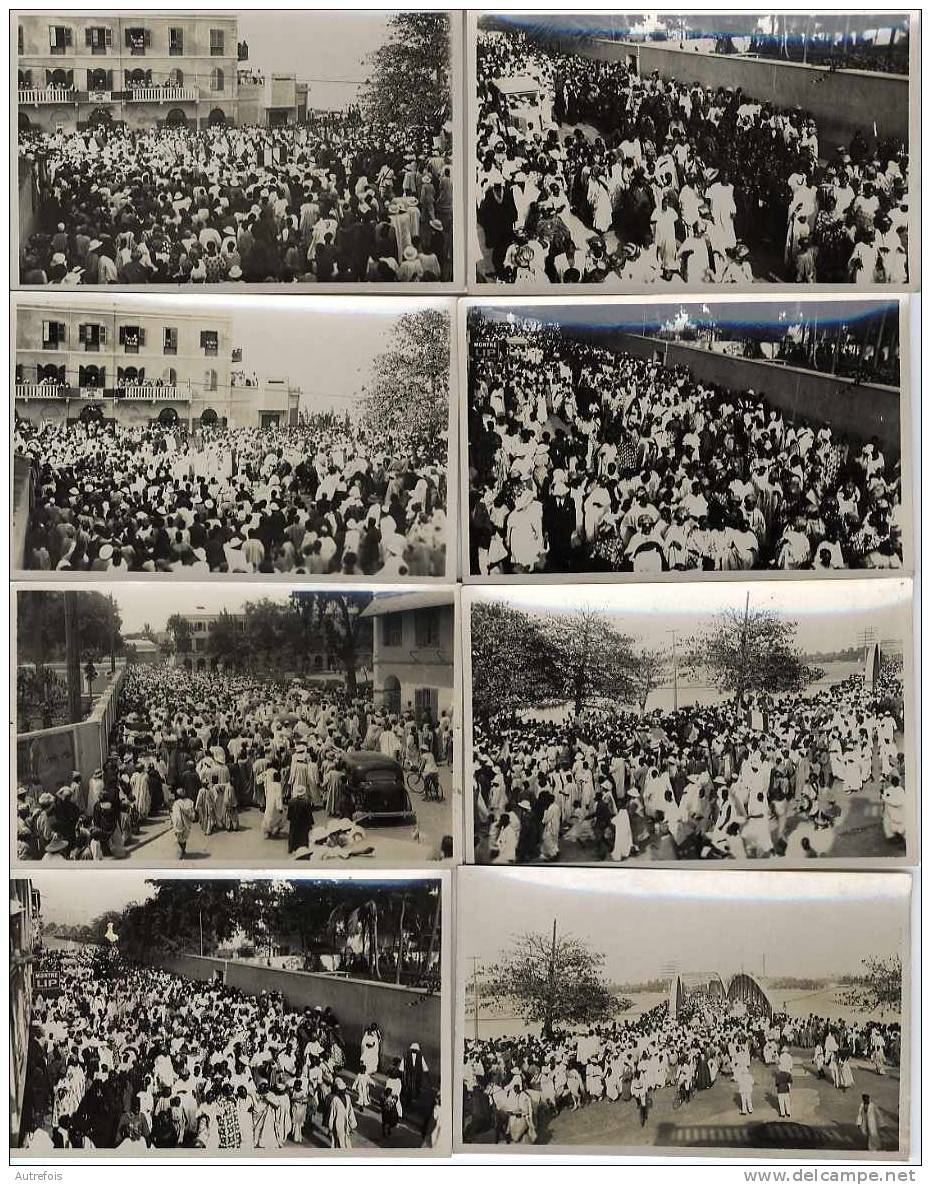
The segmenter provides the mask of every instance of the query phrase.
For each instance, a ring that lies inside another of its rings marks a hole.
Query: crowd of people
[[[241,126],[129,128],[121,125],[88,127],[82,130],[19,131],[19,156],[32,167],[37,192],[38,228],[22,246],[20,275],[24,285],[103,285],[374,282],[381,283],[447,282],[453,277],[453,194],[452,165],[442,131],[368,126],[356,111],[319,129],[306,125],[281,127]]]
[[[887,569],[902,567],[902,500],[900,460],[884,453],[879,439],[850,440],[830,425],[789,414],[754,390],[733,390],[696,378],[690,370],[580,340],[558,326],[525,319],[512,324],[474,316],[469,327],[469,406],[470,560],[472,574],[631,570],[645,575],[666,571]]]
[[[477,217],[485,244],[478,243],[478,280],[535,286],[553,283],[698,284],[748,284],[754,281],[809,283],[900,284],[908,280],[909,164],[906,146],[894,139],[870,140],[859,130],[845,146],[821,144],[816,120],[801,108],[786,109],[726,86],[704,87],[653,74],[642,78],[623,61],[599,60],[546,47],[520,31],[478,30]]]
[[[347,754],[357,751],[378,752],[436,781],[440,765],[453,761],[453,729],[448,714],[434,720],[405,709],[397,712],[378,709],[364,697],[248,675],[190,670],[183,666],[132,664],[126,668],[108,759],[87,779],[78,771],[54,793],[24,779],[17,791],[17,859],[58,863],[126,858],[147,821],[160,820],[171,827],[181,860],[193,838],[239,829],[244,811],[261,811],[261,833],[266,840],[285,840],[292,859],[331,860],[370,855],[375,850],[372,837],[354,816],[365,814],[348,777]]]
[[[857,674],[829,686],[816,686],[807,693],[752,697],[744,704],[733,698],[667,711],[659,709],[642,714],[590,707],[580,717],[561,720],[497,715],[473,722],[473,770],[476,854],[481,861],[503,864],[543,861],[720,860],[780,857],[801,860],[838,854],[834,847],[854,824],[857,831],[868,824],[860,799],[881,812],[881,832],[870,844],[870,854],[902,854],[915,803],[907,788],[901,735],[903,706],[901,660],[889,658],[871,690]]]
[[[127,1156],[173,1148],[214,1152],[267,1152],[297,1145],[352,1149],[366,1111],[374,1114],[366,1140],[380,1146],[435,1146],[439,1132],[439,1095],[418,1041],[401,1057],[388,1058],[382,1053],[383,1033],[377,1021],[369,1023],[359,1044],[346,1041],[338,1018],[329,1007],[291,1009],[279,992],[250,996],[222,984],[191,981],[168,971],[86,951],[61,961],[59,994],[35,997],[30,1036],[27,1088],[29,1131],[23,1145],[30,1151],[114,1149]],[[402,1120],[409,1131],[396,1133]]]
[[[445,576],[447,537],[447,438],[420,444],[369,429],[363,422],[316,418],[288,429],[204,426],[191,433],[163,424],[125,425],[114,422],[35,423],[16,418],[13,450],[33,463],[35,493],[26,534],[24,567],[56,572],[177,573],[191,579],[213,572],[310,575]]]
[[[485,1143],[492,1132],[495,1142],[537,1143],[541,1127],[559,1113],[602,1101],[632,1106],[633,1131],[647,1128],[653,1106],[663,1096],[686,1108],[696,1095],[712,1089],[719,1079],[733,1082],[725,1101],[741,1116],[762,1116],[755,1087],[767,1086],[764,1101],[769,1118],[791,1119],[792,1085],[826,1079],[840,1092],[853,1091],[858,1075],[885,1076],[887,1064],[898,1064],[902,1037],[899,1023],[774,1014],[758,1007],[732,1007],[727,1000],[698,991],[674,1017],[664,1003],[634,1017],[586,1025],[558,1025],[551,1036],[526,1034],[464,1041],[464,1141]],[[856,1125],[864,1148],[882,1150],[885,1118],[869,1094],[861,1094],[857,1111],[851,1111],[850,1127]],[[630,1143],[648,1142],[631,1134]]]

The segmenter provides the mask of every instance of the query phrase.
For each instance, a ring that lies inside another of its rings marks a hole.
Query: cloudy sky
[[[529,931],[550,933],[555,918],[558,932],[581,939],[606,955],[605,972],[610,980],[632,982],[659,976],[671,965],[682,971],[753,972],[770,976],[829,977],[858,969],[864,956],[885,957],[901,950],[907,929],[909,877],[897,874],[777,873],[697,871],[581,870],[497,870],[461,868],[457,888],[462,954],[468,967],[473,956],[490,963],[506,950],[515,936]]]
[[[684,638],[725,608],[743,610],[749,593],[751,609],[764,609],[789,617],[798,623],[797,642],[804,652],[830,652],[856,644],[866,628],[873,629],[881,640],[902,641],[907,623],[909,580],[875,581],[693,582],[685,598],[681,584],[561,586],[557,585],[475,589],[477,600],[503,599],[513,606],[530,612],[557,613],[584,606],[606,612],[620,632],[635,637],[650,647],[669,645],[669,631],[674,629]]]

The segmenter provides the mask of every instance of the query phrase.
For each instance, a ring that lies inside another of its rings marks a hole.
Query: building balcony
[[[18,89],[18,105],[31,105],[35,106],[51,104],[75,104],[80,101],[83,93],[86,97],[86,92],[80,92],[72,88],[68,89],[48,87],[43,88],[30,87]]]
[[[191,398],[190,388],[176,385],[165,385],[144,384],[140,385],[127,385],[116,390],[117,398],[123,398],[127,400],[155,402],[164,401],[175,401],[190,402]]]
[[[136,384],[114,387],[83,387],[47,384],[15,384],[14,393],[15,400],[37,400],[71,399],[102,400],[123,399],[139,402],[190,402],[192,397],[190,387],[175,385]]]
[[[196,101],[200,98],[198,89],[188,87],[166,86],[154,86],[152,87],[136,87],[123,92],[127,102],[150,102],[161,103],[185,101]]]

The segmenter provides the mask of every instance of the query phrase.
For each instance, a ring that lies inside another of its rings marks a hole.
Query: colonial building
[[[42,940],[42,928],[39,892],[28,879],[10,879],[10,917],[9,930],[10,952],[10,1125],[11,1145],[18,1146],[25,1133],[21,1129],[26,1081],[26,1071],[32,1010],[36,954]]]
[[[241,68],[238,74],[238,124],[277,127],[306,122],[308,84],[297,80],[295,74],[265,73],[255,70]]]
[[[192,428],[202,421],[236,423],[230,386],[233,350],[231,316],[190,306],[114,307],[90,303],[71,307],[36,301],[16,305],[15,408],[18,415],[33,421],[68,421],[91,415],[129,424],[177,420]]]
[[[164,124],[191,124],[196,126],[237,121],[238,22],[235,16],[218,12],[201,14],[135,12],[121,14],[106,12],[99,15],[22,13],[17,14],[18,118],[20,129],[72,129],[90,124],[121,122],[136,129]]]
[[[454,698],[455,606],[449,592],[418,592],[381,595],[363,611],[363,616],[375,618],[373,650],[373,683],[376,702],[393,711],[412,709],[419,715],[427,715],[435,721],[443,712],[452,716]]]

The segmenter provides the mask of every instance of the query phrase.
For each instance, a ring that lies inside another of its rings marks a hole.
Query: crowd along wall
[[[439,995],[392,984],[280,969],[238,960],[230,960],[186,954],[152,955],[152,963],[185,978],[207,982],[220,972],[226,985],[253,996],[266,992],[283,993],[289,1007],[299,1011],[306,1006],[331,1007],[339,1020],[350,1056],[350,1066],[355,1068],[362,1035],[368,1023],[377,1022],[382,1032],[382,1058],[403,1057],[413,1041],[418,1043],[431,1070],[434,1083],[438,1084],[441,1061],[441,1000]]]
[[[30,782],[54,793],[62,786],[69,784],[73,771],[78,771],[85,783],[102,764],[108,753],[110,732],[115,721],[125,667],[116,672],[96,702],[88,719],[77,723],[30,731],[17,735],[17,780],[19,784]]]
[[[655,69],[661,77],[715,89],[720,86],[741,89],[749,97],[790,110],[797,106],[811,113],[819,128],[819,153],[824,158],[840,145],[847,145],[858,128],[871,143],[874,132],[879,139],[892,135],[908,142],[909,118],[909,81],[905,76],[857,70],[831,71],[825,68],[735,55],[716,55],[654,43],[640,43],[584,38],[558,38],[558,48],[563,52],[581,53],[599,60],[628,62],[641,76],[649,76]]]
[[[898,459],[901,448],[901,392],[895,388],[874,384],[858,384],[854,380],[760,360],[739,358],[714,352],[702,347],[626,333],[612,333],[603,344],[645,358],[657,358],[668,367],[687,366],[696,379],[721,385],[736,391],[751,389],[770,403],[795,416],[802,416],[816,423],[825,423],[854,441],[866,441],[876,435],[888,459]]]

